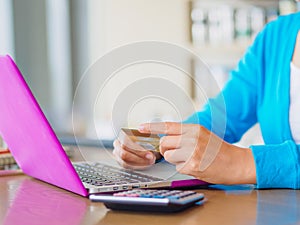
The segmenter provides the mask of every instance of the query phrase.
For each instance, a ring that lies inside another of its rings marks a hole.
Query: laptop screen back
[[[6,143],[18,164],[25,173],[31,176],[81,195],[86,196],[87,192],[79,178],[70,161],[66,155],[61,145],[25,81],[17,67],[13,61],[9,56],[0,56],[0,101],[1,105],[0,114],[0,134]]]

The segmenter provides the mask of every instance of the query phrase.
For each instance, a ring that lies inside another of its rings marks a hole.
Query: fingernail
[[[154,159],[153,158],[153,155],[150,153],[149,153],[145,155],[146,158],[150,160]]]
[[[139,131],[144,131],[145,130],[145,126],[144,125],[140,125],[138,128]]]

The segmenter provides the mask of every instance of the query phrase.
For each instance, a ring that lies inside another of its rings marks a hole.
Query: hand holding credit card
[[[137,129],[121,128],[120,134],[119,137],[121,140],[125,138],[125,136],[129,138],[130,140],[144,148],[145,150],[159,152],[159,148],[160,138],[158,135],[154,134],[150,134],[140,133]]]

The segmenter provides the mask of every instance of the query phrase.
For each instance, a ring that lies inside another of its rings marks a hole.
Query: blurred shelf
[[[194,53],[198,56],[206,63],[211,66],[212,65],[221,65],[227,67],[231,67],[229,68],[235,67],[238,62],[244,54],[247,48],[251,45],[251,41],[247,41],[247,42],[231,44],[219,44],[214,45],[210,44],[196,45],[191,45],[191,48]]]
[[[209,1],[201,0],[192,0],[190,7],[190,21],[191,49],[209,65],[215,65],[227,67],[235,67],[253,41],[253,40],[256,35],[264,26],[267,22],[277,18],[278,14],[279,4],[279,0],[213,0]]]
[[[262,7],[269,6],[275,6],[279,4],[279,0],[213,0],[209,1],[203,0],[192,0],[192,4],[195,6],[199,5],[203,6],[204,5],[215,5],[220,3],[237,6],[251,5],[262,6]]]

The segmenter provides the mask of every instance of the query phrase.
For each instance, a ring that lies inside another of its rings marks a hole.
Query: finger
[[[114,140],[114,149],[113,154],[123,161],[130,164],[135,165],[150,165],[154,163],[155,162],[155,158],[154,154],[148,151],[136,151],[128,150],[126,146],[122,146],[120,142],[116,140],[115,142]]]
[[[177,164],[186,162],[190,157],[188,153],[187,155],[187,152],[181,149],[171,149],[173,150],[169,150],[165,151],[164,155],[165,160],[173,164]]]
[[[148,151],[142,148],[143,149],[142,151],[140,150],[132,149],[122,144],[121,145],[121,149],[125,150],[131,154],[137,156],[139,158],[143,158],[143,159],[152,161],[155,160],[155,155],[152,153],[154,152]]]
[[[183,136],[165,136],[160,139],[160,146],[159,144],[160,150],[160,152],[163,156],[165,152],[166,151],[172,149],[176,149],[180,148],[181,144],[181,137]]]
[[[123,168],[137,170],[141,170],[149,168],[151,165],[152,167],[152,164],[144,165],[133,165],[128,163],[124,161],[117,155],[116,154],[115,158],[119,165],[123,167]]]
[[[187,126],[180,123],[172,122],[164,122],[162,123],[145,123],[140,125],[139,127],[139,131],[142,133],[146,133],[161,134],[175,135],[179,135],[183,133],[184,126]]]
[[[146,151],[143,147],[139,145],[132,140],[131,139],[128,135],[121,131],[120,132],[118,138],[117,138],[120,143],[124,146],[126,146],[129,151],[142,151],[140,152]]]
[[[122,144],[117,140],[115,140],[114,143],[114,153],[120,155],[118,156],[123,156],[124,160],[133,161],[138,162],[142,160],[145,161],[154,161],[155,159],[155,157],[153,153],[149,151],[144,150],[142,151],[137,151],[133,150]]]

